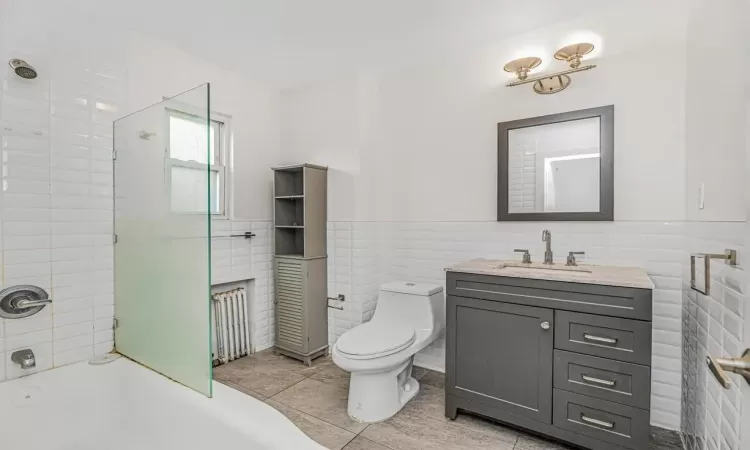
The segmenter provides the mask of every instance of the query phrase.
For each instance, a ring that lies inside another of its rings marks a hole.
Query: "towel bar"
[[[706,295],[710,295],[710,263],[711,259],[720,259],[725,260],[725,263],[731,266],[737,266],[737,254],[736,250],[730,249],[726,249],[724,254],[697,253],[690,255],[691,277],[691,288],[696,291]],[[704,262],[704,290],[701,290],[699,286],[696,283],[696,258],[703,258]]]

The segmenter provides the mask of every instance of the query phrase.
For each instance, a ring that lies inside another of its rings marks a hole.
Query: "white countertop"
[[[646,289],[654,289],[654,284],[644,269],[632,267],[600,266],[590,265],[566,266],[562,264],[546,265],[538,263],[524,264],[517,261],[511,261],[480,259],[474,259],[446,268],[445,271],[518,278],[535,279],[612,286]]]

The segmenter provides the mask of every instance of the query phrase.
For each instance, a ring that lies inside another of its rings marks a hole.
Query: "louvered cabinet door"
[[[275,278],[276,336],[277,345],[286,349],[303,353],[308,351],[307,347],[304,292],[305,266],[303,260],[289,259],[275,259]]]

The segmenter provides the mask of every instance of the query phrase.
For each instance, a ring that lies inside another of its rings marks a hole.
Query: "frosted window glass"
[[[206,174],[207,169],[199,169],[174,166],[171,169],[171,203],[172,211],[182,213],[198,213],[205,212],[206,208],[206,192],[207,188],[206,183],[207,179]],[[210,207],[212,213],[218,213],[219,197],[219,176],[218,171],[210,171],[210,178],[211,188]]]
[[[115,347],[118,352],[207,396],[212,396],[210,281],[210,229],[209,200],[213,183],[208,182],[210,168],[205,158],[210,152],[208,145],[209,85],[204,85],[116,121],[114,125],[114,146],[118,155],[114,166],[115,188],[115,232],[118,238],[114,247],[115,259],[115,313],[118,323],[115,333]],[[174,146],[179,157],[191,161],[181,164],[195,164],[203,168],[192,169],[172,166],[174,160],[164,153],[169,144],[169,138],[164,131],[171,111],[186,108],[198,116],[198,121],[176,121],[177,126],[183,131]],[[173,201],[190,210],[193,214],[178,214],[173,211]],[[175,198],[171,193],[174,182],[182,194]]]
[[[170,157],[184,161],[192,161],[205,164],[209,161],[215,163],[215,152],[216,124],[211,127],[208,134],[206,132],[206,120],[201,121],[197,118],[183,118],[172,114],[169,119],[170,123]],[[210,160],[206,158],[210,154]]]

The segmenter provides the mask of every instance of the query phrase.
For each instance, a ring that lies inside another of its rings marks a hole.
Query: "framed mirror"
[[[614,162],[614,105],[602,107],[498,123],[498,221],[612,221],[614,208],[613,170]]]

